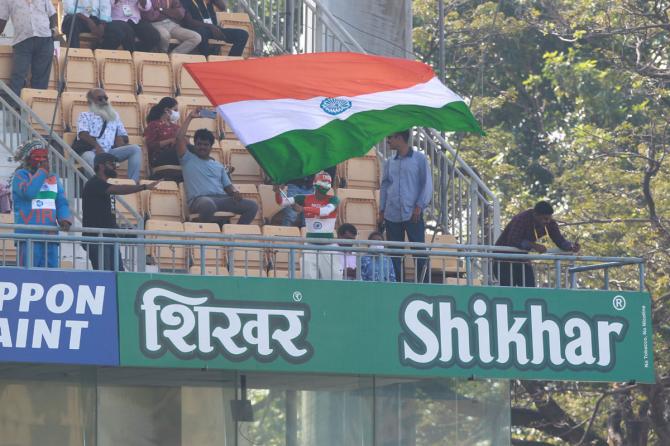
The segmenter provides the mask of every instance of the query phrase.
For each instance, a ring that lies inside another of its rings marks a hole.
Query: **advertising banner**
[[[0,268],[0,361],[13,362],[112,365],[118,365],[118,323],[116,297],[116,280],[113,272],[78,272]]]
[[[123,273],[118,274],[120,341],[120,361],[122,366],[219,368],[224,369],[407,376],[503,378],[652,382],[654,378],[649,294],[634,292],[567,290],[332,281],[156,275]]]

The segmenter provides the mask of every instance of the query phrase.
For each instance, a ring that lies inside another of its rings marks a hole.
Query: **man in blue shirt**
[[[425,227],[423,219],[423,210],[431,203],[433,190],[432,177],[428,160],[422,152],[416,151],[409,145],[410,130],[391,134],[387,139],[388,146],[397,152],[395,156],[388,159],[384,167],[380,193],[380,203],[379,222],[385,225],[388,241],[405,241],[405,233],[409,242],[425,243]],[[429,281],[430,271],[424,271],[426,264],[426,257],[421,256],[417,258],[416,270],[417,278]],[[393,263],[397,280],[401,281],[403,276],[401,269],[402,265],[400,257],[393,257]]]
[[[188,150],[186,134],[189,125],[193,118],[200,117],[199,110],[195,110],[190,112],[180,129],[176,137],[177,145],[177,153],[180,159],[189,209],[193,213],[199,214],[199,222],[211,222],[215,212],[222,211],[240,214],[238,224],[250,224],[255,217],[258,210],[258,205],[255,201],[243,198],[238,190],[233,186],[223,165],[209,156],[214,142],[214,136],[208,129],[200,129],[195,132],[193,151]]]

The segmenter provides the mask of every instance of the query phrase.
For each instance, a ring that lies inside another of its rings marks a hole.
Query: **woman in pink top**
[[[152,107],[147,117],[147,125],[144,132],[145,143],[148,150],[149,159],[149,163],[152,173],[151,179],[167,179],[177,181],[182,181],[181,169],[178,155],[176,151],[175,138],[180,126],[179,125],[180,118],[179,114],[177,101],[173,98],[169,97],[164,97],[159,103]],[[179,166],[178,168],[165,170],[158,172],[153,172],[157,166]]]

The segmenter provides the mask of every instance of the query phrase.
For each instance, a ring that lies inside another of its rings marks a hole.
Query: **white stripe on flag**
[[[220,112],[240,140],[245,146],[269,139],[288,131],[297,130],[312,130],[317,129],[336,119],[344,120],[357,113],[375,110],[384,110],[397,105],[426,106],[424,107],[440,108],[452,102],[462,101],[462,98],[442,84],[435,76],[430,81],[405,89],[380,92],[356,96],[351,98],[341,98],[351,100],[351,108],[336,115],[327,114],[320,106],[325,97],[317,97],[306,100],[287,99],[242,101],[218,106]]]

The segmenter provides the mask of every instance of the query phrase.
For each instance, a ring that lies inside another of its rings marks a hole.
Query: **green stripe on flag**
[[[290,180],[312,174],[350,158],[365,155],[371,147],[390,134],[416,126],[428,127],[443,131],[463,131],[484,134],[465,103],[460,101],[450,103],[440,109],[413,105],[399,105],[383,110],[366,111],[355,114],[344,120],[334,120],[316,130],[295,130],[283,133],[273,138],[247,146],[247,148],[272,180],[277,183],[284,183]]]

